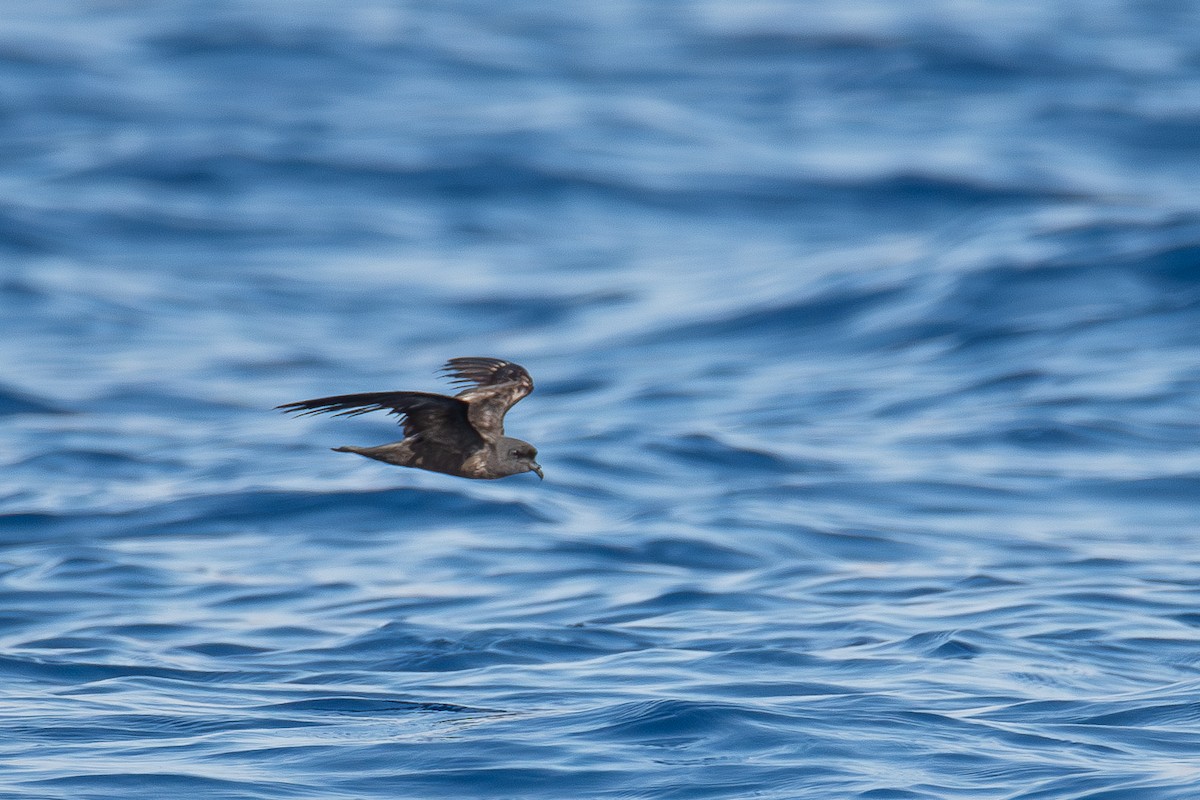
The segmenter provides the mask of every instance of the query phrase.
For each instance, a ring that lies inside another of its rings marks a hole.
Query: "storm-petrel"
[[[533,382],[526,369],[515,363],[494,358],[470,357],[450,359],[441,370],[458,386],[468,387],[454,396],[420,392],[397,391],[351,394],[313,399],[280,405],[276,408],[305,415],[338,411],[337,416],[354,416],[382,409],[401,418],[405,439],[374,447],[338,447],[333,450],[354,453],[388,463],[476,479],[492,479],[533,471],[542,479],[542,470],[536,462],[537,449],[527,442],[504,436],[503,419],[508,409],[533,390]]]

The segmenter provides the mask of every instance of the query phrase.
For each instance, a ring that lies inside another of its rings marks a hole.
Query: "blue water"
[[[396,799],[401,798],[1195,800],[1200,783],[1200,6],[1186,2],[903,3],[671,2],[92,2],[5,3],[0,59],[0,798]],[[438,390],[434,370],[449,356],[505,356],[529,367],[538,389],[508,415],[508,432],[537,444],[546,474],[480,483],[383,465],[328,449],[398,439],[389,417],[287,419],[273,405],[325,394],[388,389]]]

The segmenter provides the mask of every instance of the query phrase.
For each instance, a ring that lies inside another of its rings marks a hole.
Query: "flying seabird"
[[[450,359],[441,369],[457,387],[467,386],[453,397],[441,394],[402,391],[363,393],[319,398],[280,405],[277,409],[302,415],[338,412],[335,416],[355,416],[382,409],[401,418],[405,439],[374,447],[336,447],[335,451],[350,452],[388,463],[476,479],[492,479],[533,471],[542,479],[542,470],[536,462],[537,449],[526,441],[504,436],[503,419],[508,409],[532,391],[533,382],[525,367],[496,358],[470,357]]]

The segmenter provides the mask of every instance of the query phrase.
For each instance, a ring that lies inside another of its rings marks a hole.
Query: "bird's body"
[[[338,447],[337,451],[354,453],[386,463],[477,479],[492,479],[532,471],[542,478],[542,472],[535,460],[537,451],[531,444],[504,435],[503,418],[509,408],[533,390],[532,380],[525,368],[511,362],[490,358],[455,358],[447,362],[442,371],[465,389],[454,396],[420,392],[384,392],[331,396],[281,405],[280,410],[305,414],[336,412],[338,416],[353,416],[381,409],[401,417],[406,438],[400,441],[373,447]]]

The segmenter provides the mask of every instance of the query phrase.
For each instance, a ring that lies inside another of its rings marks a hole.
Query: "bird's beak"
[[[544,475],[541,466],[534,462],[531,466],[531,471],[535,472],[538,475],[539,479],[544,479]]]

